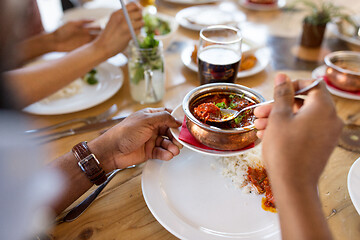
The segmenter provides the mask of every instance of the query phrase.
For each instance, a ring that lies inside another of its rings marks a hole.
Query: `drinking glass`
[[[222,25],[217,25],[204,28],[200,31],[200,41],[198,53],[198,70],[201,85],[209,83],[223,82],[232,83],[236,80],[242,53],[241,48],[242,37],[240,30],[234,27]]]
[[[162,42],[160,41],[158,46],[154,48],[139,49],[134,45],[133,41],[130,41],[129,46],[129,57],[128,64],[130,84],[130,90],[132,98],[136,101],[142,104],[153,103],[161,101],[164,95],[165,89],[165,85],[164,62]]]

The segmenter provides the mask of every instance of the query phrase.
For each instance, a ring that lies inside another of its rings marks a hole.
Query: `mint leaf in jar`
[[[154,34],[150,34],[148,35],[139,43],[140,47],[140,48],[144,49],[155,48],[159,45],[159,41],[154,38]]]

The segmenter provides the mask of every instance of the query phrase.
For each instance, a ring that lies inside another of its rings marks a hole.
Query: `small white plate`
[[[259,4],[248,2],[248,0],[239,0],[239,4],[243,7],[251,10],[262,11],[270,11],[277,10],[283,8],[286,4],[286,0],[278,0],[277,3],[271,4]]]
[[[344,91],[340,90],[326,84],[327,88],[331,94],[344,98],[356,100],[360,100],[360,96],[356,94],[354,94]],[[312,75],[313,78],[316,78],[324,76],[326,71],[326,66],[324,65],[322,65],[313,70]]]
[[[109,63],[105,62],[96,67],[97,73],[97,77],[99,82],[95,85],[84,84],[81,89],[79,93],[70,97],[53,100],[46,102],[40,101],[29,106],[23,109],[23,111],[34,114],[43,115],[54,115],[65,114],[79,111],[87,109],[97,105],[107,100],[113,96],[121,87],[123,83],[124,79],[123,74],[120,68],[116,67]]]
[[[142,175],[142,192],[147,205],[153,215],[163,227],[180,239],[213,240],[245,239],[272,240],[281,240],[278,214],[264,211],[261,206],[262,195],[249,194],[243,193],[241,189],[235,187],[229,178],[224,177],[221,173],[221,168],[217,158],[196,153],[185,148],[171,161],[149,160],[144,168]]]
[[[163,48],[166,49],[170,46],[171,42],[172,42],[175,35],[174,33],[176,32],[179,26],[179,25],[175,19],[175,18],[169,15],[164,14],[160,13],[156,13],[155,16],[164,21],[168,23],[170,28],[170,32],[164,35],[157,35],[155,37],[154,35],[155,39],[162,41],[163,45]],[[143,36],[147,36],[146,35],[144,28],[142,28],[141,33]]]
[[[359,215],[360,215],[360,187],[359,189],[360,183],[360,158],[358,158],[353,164],[350,169],[348,174],[347,183],[349,194],[352,201]]]
[[[211,3],[219,1],[220,0],[165,0],[163,1],[172,3],[181,4],[186,4],[190,5],[201,4]]]
[[[179,24],[183,27],[192,30],[199,31],[203,28],[212,25],[231,25],[236,26],[240,23],[246,20],[246,15],[242,12],[234,8],[229,8],[217,6],[203,5],[205,6],[197,6],[186,8],[180,11],[176,15],[176,19]]]
[[[233,151],[223,151],[219,150],[205,149],[194,146],[179,139],[180,132],[181,130],[181,126],[178,128],[171,128],[170,130],[175,139],[187,148],[200,153],[207,155],[219,157],[233,156],[238,155],[247,151],[251,149],[252,148],[248,149]],[[183,110],[181,103],[180,105],[179,105],[175,108],[171,114],[174,117],[178,120],[182,122],[184,120],[185,114]],[[261,142],[258,138],[258,140],[254,142],[255,146],[259,144]]]
[[[111,15],[117,9],[107,8],[96,8],[92,9],[84,8],[79,7],[81,8],[73,8],[65,11],[63,17],[61,21],[64,23],[71,21],[76,21],[85,19],[94,20],[94,22],[90,24],[93,26],[98,26],[104,29]]]
[[[248,70],[239,71],[237,75],[237,78],[242,78],[251,76],[256,74],[264,70],[269,63],[270,61],[271,52],[269,48],[265,47],[257,50],[256,50],[254,54],[257,59],[257,61],[256,65],[252,68]],[[181,54],[181,59],[184,65],[191,70],[195,72],[198,72],[198,65],[194,62],[192,60],[191,56],[194,49],[194,45],[190,45],[184,49]],[[245,39],[243,42],[243,50],[244,48],[244,44],[246,45],[247,41]],[[249,50],[251,51],[251,46]]]

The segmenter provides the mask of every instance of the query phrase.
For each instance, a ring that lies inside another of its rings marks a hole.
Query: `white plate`
[[[232,8],[217,6],[203,5],[205,6],[197,6],[186,8],[180,11],[176,15],[176,19],[179,24],[183,27],[192,30],[200,31],[203,28],[212,25],[231,25],[236,26],[240,23],[246,20],[246,15],[242,12],[234,8]]]
[[[347,182],[349,194],[354,206],[359,214],[360,214],[360,187],[359,189],[360,183],[360,158],[358,158],[353,164],[350,169],[348,175]]]
[[[247,239],[265,239],[270,240],[281,239],[278,214],[267,212],[262,209],[261,202],[262,195],[258,195],[242,193],[241,189],[235,188],[231,180],[223,176],[217,158],[195,153],[185,148],[172,160],[167,162],[158,160],[148,160],[142,174],[142,189],[143,195],[149,209],[160,224],[177,237],[181,239],[212,240]]]
[[[170,130],[175,139],[187,148],[200,153],[207,155],[219,157],[233,156],[238,155],[247,151],[251,149],[247,149],[235,151],[224,151],[208,149],[204,149],[194,146],[179,139],[180,132],[181,130],[181,126],[178,128],[171,128]],[[183,110],[181,103],[180,105],[179,105],[175,108],[171,114],[171,115],[177,119],[182,122],[184,120],[185,114]],[[254,142],[255,146],[259,144],[261,142],[258,138],[258,140]]]
[[[337,96],[349,99],[358,100],[360,100],[360,96],[356,94],[354,94],[344,91],[337,89],[327,84],[326,86],[330,93]],[[321,77],[325,75],[326,70],[326,66],[324,65],[317,67],[312,73],[312,77],[315,78]]]
[[[66,98],[59,99],[48,102],[44,102],[40,101],[29,106],[23,109],[23,111],[34,114],[43,115],[54,115],[70,113],[79,111],[87,109],[97,105],[107,100],[113,96],[121,87],[123,83],[124,79],[123,74],[120,68],[116,67],[109,63],[105,62],[96,67],[97,73],[97,77],[99,82],[95,85],[84,84],[79,93],[73,96]]]
[[[249,70],[239,71],[237,75],[237,78],[242,78],[251,76],[256,74],[264,70],[269,63],[270,59],[271,53],[270,49],[266,47],[259,49],[255,51],[254,55],[256,56],[257,60],[257,62],[255,66]],[[194,45],[190,45],[183,50],[181,54],[181,58],[184,65],[194,72],[198,72],[198,65],[194,62],[192,61],[191,57],[194,47]],[[243,43],[243,47],[244,49],[244,44],[246,44],[246,40],[245,39]]]
[[[251,10],[264,11],[268,11],[277,10],[283,8],[286,4],[286,0],[278,0],[277,3],[273,4],[257,4],[249,2],[247,1],[249,0],[239,0],[239,4],[243,7]]]
[[[90,24],[93,26],[99,26],[104,29],[111,15],[117,9],[107,8],[97,8],[93,9],[83,8],[73,8],[65,11],[62,20],[63,24],[64,23],[71,21],[76,21],[86,19],[94,20],[94,22]]]
[[[327,24],[327,28],[340,39],[346,42],[353,44],[357,46],[360,46],[360,38],[357,38],[346,35],[340,32],[338,26],[334,23],[331,22]]]
[[[220,0],[165,0],[163,1],[168,2],[180,4],[200,4],[211,3],[219,1]]]

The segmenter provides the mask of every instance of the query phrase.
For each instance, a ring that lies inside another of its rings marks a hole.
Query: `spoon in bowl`
[[[255,104],[244,108],[239,111],[234,110],[230,109],[220,109],[222,118],[208,118],[207,121],[212,122],[221,123],[226,122],[232,120],[236,118],[242,113],[250,109],[260,106],[275,102],[273,101],[275,100],[270,100],[264,102]],[[321,78],[317,78],[314,82],[307,86],[295,92],[295,96],[298,95],[302,94],[313,88],[319,84],[323,79]]]

